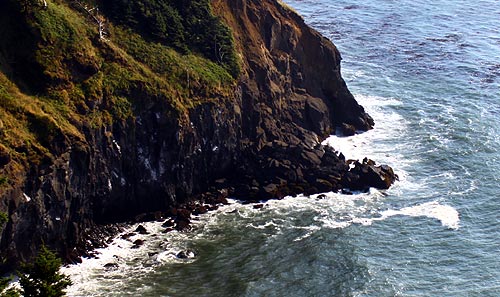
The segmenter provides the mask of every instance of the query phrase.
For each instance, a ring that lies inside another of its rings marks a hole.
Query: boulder
[[[378,166],[371,160],[360,163],[356,161],[352,169],[344,175],[342,182],[343,186],[352,190],[366,190],[371,187],[382,189],[388,189],[398,178],[391,167],[386,165]]]
[[[255,204],[254,206],[253,204],[253,209],[261,209],[265,206],[262,204]]]
[[[140,239],[138,239],[134,241],[133,244],[139,246],[143,245],[144,244],[144,240]]]
[[[123,234],[121,237],[121,239],[128,239],[136,234],[133,232],[128,232],[130,233]]]
[[[190,229],[190,220],[188,219],[184,219],[186,220],[176,220],[175,223],[176,221],[175,229],[178,231],[185,231]]]
[[[340,128],[341,132],[343,136],[352,136],[356,134],[356,127],[353,125],[345,123],[342,123],[341,127]]]
[[[146,228],[142,225],[139,225],[135,230],[134,232],[136,232],[143,235],[149,234],[149,233]]]
[[[175,224],[174,220],[170,219],[166,220],[162,225],[162,227],[173,227]]]
[[[193,215],[197,215],[204,214],[208,212],[208,209],[203,205],[198,205],[194,208],[193,213]]]

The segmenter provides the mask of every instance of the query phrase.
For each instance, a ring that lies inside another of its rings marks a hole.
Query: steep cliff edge
[[[373,120],[355,100],[341,76],[340,69],[341,56],[335,46],[327,39],[306,25],[301,17],[291,10],[276,1],[216,1],[213,4],[214,9],[231,27],[236,40],[238,51],[242,55],[243,65],[243,72],[240,85],[243,89],[243,105],[252,105],[252,102],[258,102],[271,109],[262,108],[255,114],[248,114],[243,124],[250,124],[248,129],[257,128],[250,136],[257,137],[263,128],[268,141],[276,140],[280,129],[288,133],[298,127],[305,129],[305,135],[313,131],[321,137],[328,135],[343,124],[353,125],[357,130],[365,131],[373,127]],[[271,110],[272,115],[264,113]]]
[[[277,198],[287,194],[336,190],[344,188],[361,189],[371,186],[386,188],[394,181],[394,175],[389,167],[375,167],[372,162],[356,163],[353,170],[342,156],[318,144],[324,137],[343,126],[358,130],[369,130],[374,123],[349,92],[340,74],[340,55],[333,44],[308,27],[297,14],[273,0],[212,0],[213,11],[231,28],[240,65],[240,75],[235,79],[224,65],[220,45],[214,40],[215,59],[211,60],[197,54],[179,53],[165,44],[150,40],[123,26],[116,26],[103,15],[89,15],[78,1],[47,1],[48,6],[19,7],[19,2],[11,0],[0,3],[1,37],[5,41],[0,48],[0,210],[8,215],[8,222],[3,226],[0,249],[7,264],[30,259],[42,242],[58,250],[67,260],[93,246],[86,240],[96,224],[127,220],[141,213],[162,210],[202,197],[203,193],[218,190],[244,199]],[[106,20],[107,39],[99,38],[99,28],[92,18]]]

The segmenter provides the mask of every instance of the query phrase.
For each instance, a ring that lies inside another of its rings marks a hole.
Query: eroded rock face
[[[356,101],[348,89],[340,73],[341,56],[336,47],[328,40],[306,25],[301,17],[294,12],[282,6],[273,0],[237,0],[233,1],[213,0],[216,12],[232,27],[239,50],[243,55],[243,73],[241,82],[243,106],[255,112],[251,113],[246,112],[243,116],[244,131],[253,136],[261,136],[267,141],[282,140],[286,142],[302,141],[313,132],[321,138],[343,124],[351,125],[357,130],[365,131],[373,127],[373,120]],[[299,139],[292,138],[291,133]]]
[[[233,30],[237,47],[241,55],[242,73],[232,95],[212,99],[189,110],[184,114],[176,114],[160,101],[145,106],[130,120],[99,128],[84,127],[85,140],[62,139],[57,157],[26,174],[24,187],[12,190],[6,198],[10,221],[3,229],[0,250],[12,262],[30,259],[42,241],[61,252],[69,260],[101,243],[98,239],[113,232],[95,228],[96,224],[130,219],[141,213],[170,209],[195,199],[203,199],[214,205],[224,202],[228,194],[248,200],[279,198],[289,194],[325,192],[344,188],[365,189],[370,186],[387,188],[396,177],[390,168],[365,162],[356,164],[352,170],[341,154],[318,144],[338,127],[350,127],[349,131],[364,131],[373,127],[373,121],[351,94],[340,74],[341,55],[333,44],[305,24],[301,17],[272,0],[213,0],[214,10]],[[180,231],[189,228],[189,215],[207,212],[205,206],[175,212],[171,226]],[[0,164],[8,162],[6,156],[0,156]]]

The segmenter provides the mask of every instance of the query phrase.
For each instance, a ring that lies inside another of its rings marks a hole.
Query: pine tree
[[[66,295],[64,291],[71,283],[69,277],[63,274],[59,273],[59,269],[62,263],[60,259],[52,252],[43,245],[33,263],[26,264],[22,265],[19,275],[19,281],[22,288],[23,297],[37,297],[41,296],[48,297],[58,297]]]
[[[0,279],[0,297],[20,297],[20,293],[16,289],[12,288],[7,289],[8,286],[12,278],[7,277],[3,277],[1,278]]]
[[[12,288],[7,289],[11,280],[12,280],[12,277],[1,277],[0,280],[0,297],[19,297],[20,295],[18,291],[16,289]],[[0,231],[1,229],[7,221],[8,223],[8,217],[7,213],[1,212],[0,213]]]

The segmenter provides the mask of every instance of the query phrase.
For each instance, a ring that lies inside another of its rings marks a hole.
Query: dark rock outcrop
[[[331,42],[306,25],[300,16],[272,0],[212,0],[214,11],[232,28],[238,51],[241,57],[241,75],[231,94],[224,94],[192,107],[180,114],[159,98],[153,98],[135,111],[134,117],[98,127],[87,126],[82,128],[82,139],[61,135],[53,159],[42,160],[39,164],[31,164],[28,172],[17,171],[19,184],[3,193],[1,209],[8,213],[9,220],[2,230],[0,249],[9,264],[32,258],[42,241],[58,250],[69,260],[104,243],[98,239],[114,232],[98,226],[105,223],[130,220],[142,213],[151,213],[145,220],[159,220],[169,216],[173,218],[164,227],[187,230],[192,214],[200,214],[227,202],[226,197],[230,195],[249,201],[283,197],[290,194],[323,192],[348,188],[356,190],[371,187],[387,188],[397,178],[388,166],[377,167],[370,162],[355,163],[352,169],[341,154],[318,143],[339,127],[347,134],[371,129],[374,123],[348,90],[340,72],[341,55]],[[0,151],[0,166],[8,166],[9,156]],[[210,205],[188,206],[195,199]],[[136,100],[142,98],[141,90],[136,90]]]

